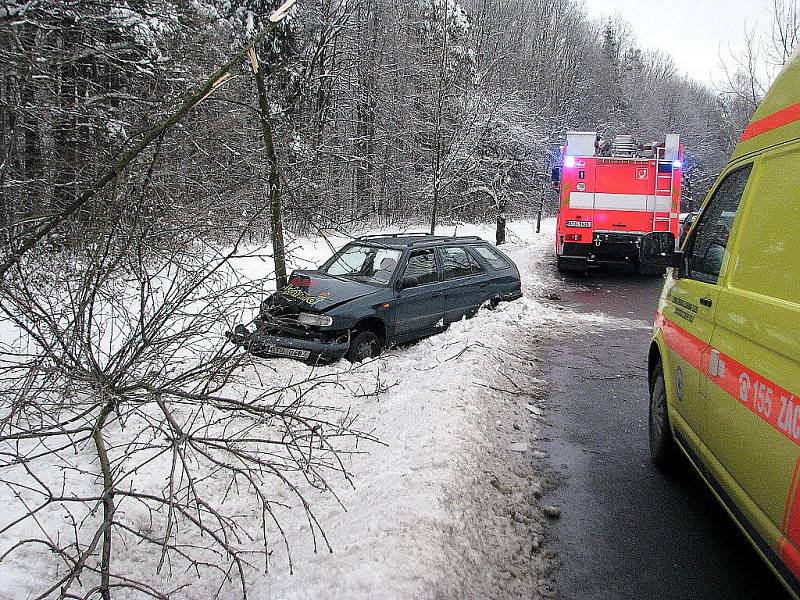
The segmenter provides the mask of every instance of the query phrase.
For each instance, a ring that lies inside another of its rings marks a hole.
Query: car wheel
[[[357,333],[351,338],[350,347],[347,353],[346,357],[350,362],[355,363],[361,362],[367,359],[375,357],[380,354],[382,347],[381,338],[371,331],[363,331]]]
[[[663,470],[667,470],[674,465],[677,452],[669,421],[667,398],[662,364],[659,362],[656,366],[652,375],[649,409],[649,437],[651,456],[654,464]]]
[[[495,298],[485,300],[472,311],[467,315],[471,318],[476,316],[480,311],[484,309],[489,310],[493,310],[499,304],[499,300]]]

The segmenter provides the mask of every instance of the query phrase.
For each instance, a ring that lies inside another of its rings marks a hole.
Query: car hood
[[[383,289],[363,283],[332,276],[316,271],[296,271],[291,276],[288,284],[274,295],[272,299],[275,305],[284,306],[291,306],[299,310],[309,312],[325,312],[347,302],[377,293]]]

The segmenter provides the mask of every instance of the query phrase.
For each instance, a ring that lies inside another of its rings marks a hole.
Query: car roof
[[[449,243],[487,243],[482,238],[475,236],[455,236],[451,237],[441,236],[435,236],[423,233],[385,233],[379,234],[362,236],[353,241],[394,248],[406,248],[445,245]]]

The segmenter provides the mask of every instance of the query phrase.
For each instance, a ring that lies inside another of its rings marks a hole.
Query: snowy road
[[[789,597],[687,464],[684,474],[668,479],[653,467],[649,459],[647,420],[646,357],[651,334],[651,322],[662,281],[609,272],[596,272],[583,279],[570,281],[562,294],[565,304],[585,313],[600,311],[629,319],[640,319],[575,335],[547,347],[545,375],[553,387],[549,400],[548,426],[544,430],[551,472],[560,485],[545,496],[545,500],[563,507],[562,520],[552,524],[550,548],[558,553],[562,567],[556,574],[558,599],[612,600],[649,598],[670,599],[781,599]]]

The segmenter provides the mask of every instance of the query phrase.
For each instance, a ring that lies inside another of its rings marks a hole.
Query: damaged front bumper
[[[230,341],[256,356],[269,357],[285,357],[312,363],[328,363],[335,362],[343,358],[349,349],[350,343],[350,332],[340,332],[324,333],[312,331],[298,331],[271,326],[256,319],[254,329],[250,330],[245,325],[237,325],[235,329],[227,334]]]

